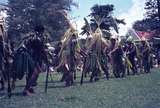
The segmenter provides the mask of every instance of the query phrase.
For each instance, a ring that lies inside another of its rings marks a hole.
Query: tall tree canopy
[[[158,7],[158,1],[160,0],[146,0],[145,6],[146,12],[146,17],[149,18],[154,18],[152,19],[158,18],[158,10],[159,12]]]
[[[21,39],[27,34],[34,31],[35,27],[39,25],[43,25],[45,29],[45,32],[50,36],[52,40],[56,40],[60,39],[60,36],[63,35],[64,32],[68,26],[69,25],[64,14],[64,10],[67,11],[71,11],[71,6],[75,5],[73,1],[74,0],[8,0],[9,9],[8,12],[9,17],[8,18],[8,30],[9,38],[11,38],[13,40],[19,40]]]
[[[114,5],[106,4],[108,5],[95,5],[91,8],[91,12],[89,16],[90,18],[90,24],[89,24],[91,28],[92,31],[94,32],[98,27],[103,31],[109,35],[109,33],[112,27],[118,34],[118,24],[125,24],[124,19],[118,19],[113,17]],[[88,25],[86,20],[85,18],[86,23],[82,28],[82,32],[81,34],[83,35],[87,33],[88,35]]]
[[[146,12],[145,14],[145,18],[143,20],[137,21],[134,23],[133,28],[137,30],[146,31],[150,31],[158,29],[160,29],[160,0],[146,0],[145,7]]]

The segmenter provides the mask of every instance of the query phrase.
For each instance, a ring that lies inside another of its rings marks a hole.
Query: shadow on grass
[[[64,85],[54,85],[52,86],[48,86],[48,89],[55,88],[66,88],[66,86]]]
[[[4,92],[0,92],[0,97],[4,96],[6,93]]]
[[[50,84],[54,84],[52,85],[48,85],[48,89],[59,88],[67,88],[69,86],[65,86],[65,82],[55,81],[53,82],[48,83]],[[78,86],[76,85],[81,85],[80,82],[81,81],[76,80],[78,81],[74,81],[74,84],[70,87]],[[83,84],[93,84],[89,81],[85,81],[87,80],[83,81]],[[43,86],[44,87],[45,86],[43,82],[43,84],[41,83],[42,84],[38,86]],[[56,84],[56,82],[57,82],[57,83]],[[94,83],[94,82],[93,81],[93,83]]]
[[[19,97],[20,95],[20,97],[24,95],[23,94],[22,92],[17,92],[15,93],[11,93],[11,98],[14,96],[18,97],[17,96]],[[8,93],[6,92],[1,92],[0,95],[0,99],[2,97],[9,98],[8,95]]]
[[[20,96],[24,96],[22,92],[16,92],[12,93],[12,96],[17,96],[15,97]]]

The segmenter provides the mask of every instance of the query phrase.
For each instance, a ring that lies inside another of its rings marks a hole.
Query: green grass
[[[8,97],[0,98],[0,108],[160,108],[160,71],[156,69],[153,69],[151,74],[144,74],[133,76],[127,76],[126,78],[122,79],[117,79],[113,78],[108,81],[104,79],[102,79],[98,82],[94,83],[85,83],[84,85],[80,86],[79,82],[79,78],[74,86],[66,88],[63,87],[64,84],[59,82],[51,83],[49,85],[48,92],[46,95],[44,92],[44,77],[42,74],[39,81],[39,85],[35,88],[36,92],[37,93],[32,96],[27,96],[25,97],[18,94],[23,90],[24,85],[24,81],[23,83],[19,81],[20,82],[16,85],[19,86],[14,90],[14,94],[11,99],[6,98]],[[54,80],[57,81],[58,77],[54,75]],[[2,96],[4,92],[0,92],[0,96]]]

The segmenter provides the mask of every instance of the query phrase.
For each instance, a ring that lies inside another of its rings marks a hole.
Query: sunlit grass
[[[153,69],[151,74],[144,74],[133,76],[128,76],[125,78],[121,79],[117,79],[113,78],[108,81],[104,79],[102,79],[99,81],[95,83],[84,83],[84,85],[80,86],[79,82],[80,78],[78,78],[74,86],[66,88],[64,87],[64,83],[61,83],[57,81],[61,79],[59,75],[54,75],[53,77],[54,81],[53,83],[49,83],[48,92],[48,94],[44,93],[45,78],[43,74],[41,76],[39,80],[39,85],[35,88],[36,92],[37,93],[32,96],[28,97],[30,96],[25,97],[20,95],[20,94],[23,89],[24,81],[23,83],[19,81],[20,82],[16,85],[18,86],[15,91],[14,89],[13,95],[11,99],[5,98],[1,98],[0,101],[0,108],[160,108],[160,71],[157,69]],[[3,95],[2,91],[1,93],[0,91],[0,96]]]

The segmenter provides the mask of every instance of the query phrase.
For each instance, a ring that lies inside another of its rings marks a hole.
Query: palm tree
[[[108,36],[110,36],[110,31],[112,27],[118,34],[118,25],[121,24],[125,24],[124,19],[118,19],[113,17],[114,5],[110,5],[106,4],[108,5],[94,5],[91,9],[91,13],[87,16],[90,17],[90,23],[88,22],[86,18],[84,18],[85,22],[85,24],[82,28],[81,36],[82,35],[86,34],[89,35],[89,30],[92,30],[90,31],[95,32],[98,27],[100,28],[103,33],[104,34]]]

